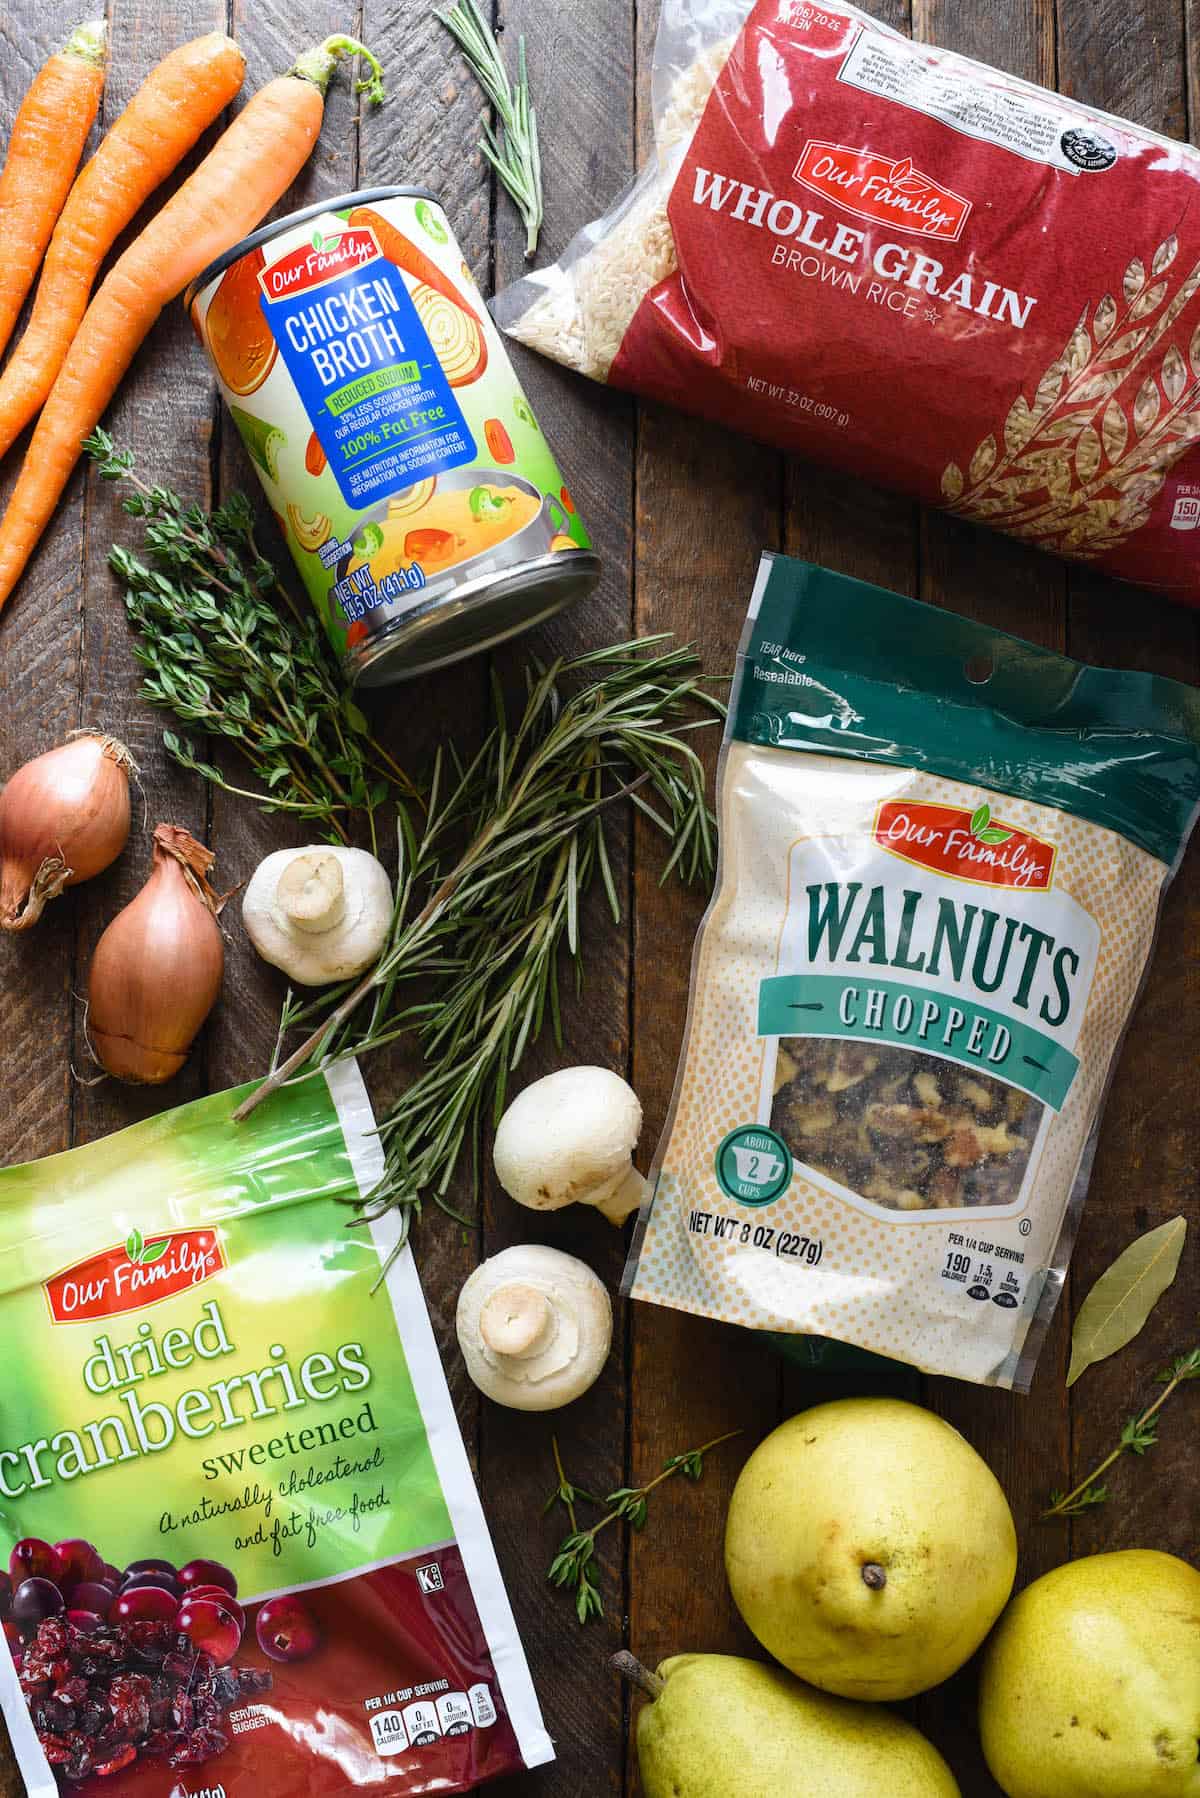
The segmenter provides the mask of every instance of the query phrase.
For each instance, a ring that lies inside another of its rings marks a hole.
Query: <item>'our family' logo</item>
[[[365,226],[348,227],[336,233],[323,233],[318,225],[313,229],[307,242],[297,246],[275,262],[261,269],[258,276],[261,290],[268,301],[277,301],[326,283],[379,257],[381,253],[373,229]]]
[[[833,201],[855,216],[888,225],[893,230],[933,237],[943,241],[957,241],[971,212],[973,203],[915,167],[910,158],[894,158],[830,142],[809,139],[794,170],[794,179],[811,191]]]
[[[135,1226],[123,1243],[109,1247],[63,1270],[43,1284],[51,1319],[56,1324],[93,1320],[131,1311],[179,1294],[206,1281],[228,1265],[218,1236],[211,1228],[175,1231],[146,1239]]]
[[[972,810],[934,802],[886,800],[879,805],[873,834],[878,845],[901,859],[940,874],[987,885],[1046,891],[1052,885],[1056,853],[1055,846],[994,816],[986,801]]]

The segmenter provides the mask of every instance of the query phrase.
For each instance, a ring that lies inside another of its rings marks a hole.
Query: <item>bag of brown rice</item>
[[[763,558],[739,655],[720,776],[721,871],[693,958],[691,1003],[672,1109],[625,1279],[634,1297],[760,1329],[833,1338],[937,1373],[1024,1390],[1062,1285],[1083,1202],[1106,1085],[1152,949],[1160,905],[1200,806],[1200,692],[1157,676],[1092,668],[940,610],[783,557]]]
[[[1058,552],[1200,603],[1200,152],[952,54],[913,43],[839,0],[665,0],[654,69],[655,157],[632,190],[576,238],[561,261],[500,294],[494,311],[512,336],[594,379],[648,395]]]

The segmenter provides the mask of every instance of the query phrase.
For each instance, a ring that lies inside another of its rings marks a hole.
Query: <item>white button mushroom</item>
[[[642,1109],[635,1093],[620,1075],[598,1066],[580,1066],[559,1071],[533,1083],[517,1096],[499,1121],[494,1144],[494,1166],[501,1185],[516,1202],[536,1210],[555,1210],[574,1202],[595,1207],[617,1226],[641,1205],[647,1183],[631,1164],[642,1126]]]
[[[612,1306],[606,1288],[592,1270],[575,1257],[542,1245],[517,1245],[484,1262],[470,1275],[459,1295],[456,1319],[457,1334],[470,1379],[485,1395],[510,1408],[531,1411],[555,1409],[580,1396],[595,1382],[608,1356],[612,1334]]]
[[[361,973],[376,960],[386,940],[394,905],[388,874],[375,857],[359,849],[336,846],[316,846],[302,850],[273,852],[260,864],[247,886],[242,909],[246,930],[259,954],[301,986],[323,986]]]

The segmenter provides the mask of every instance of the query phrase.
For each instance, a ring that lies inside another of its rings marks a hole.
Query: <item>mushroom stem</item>
[[[870,1589],[876,1591],[883,1590],[887,1583],[887,1572],[883,1566],[874,1562],[868,1562],[861,1567],[861,1576],[865,1585]]]
[[[515,1358],[526,1358],[541,1350],[553,1323],[553,1311],[547,1295],[525,1282],[510,1282],[500,1287],[489,1297],[480,1314],[479,1327],[483,1341],[494,1353]]]
[[[604,1200],[595,1207],[611,1223],[616,1226],[622,1225],[630,1215],[641,1207],[647,1190],[647,1181],[636,1169],[631,1167],[619,1186]]]
[[[620,1675],[642,1691],[650,1700],[657,1700],[665,1689],[665,1682],[646,1668],[628,1651],[620,1651],[612,1657],[610,1664]]]
[[[295,930],[316,934],[324,933],[341,923],[345,915],[345,884],[341,864],[335,855],[307,851],[290,859],[277,884],[276,899],[281,911]]]

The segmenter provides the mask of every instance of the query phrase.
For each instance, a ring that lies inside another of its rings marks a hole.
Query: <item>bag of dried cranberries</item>
[[[742,640],[720,768],[720,877],[696,943],[691,1000],[674,1100],[625,1280],[634,1297],[767,1331],[827,1337],[940,1374],[1024,1391],[1062,1288],[1088,1182],[1106,1087],[1153,948],[1160,906],[1200,807],[1200,692],[1149,674],[1093,668],[958,616],[784,557],[763,558]]]
[[[242,1093],[221,1093],[46,1161],[0,1172],[0,1312],[10,1356],[0,1436],[0,1508],[8,1573],[0,1576],[6,1650],[0,1653],[0,1703],[31,1798],[56,1798],[60,1790],[252,1792],[262,1798],[370,1789],[384,1798],[461,1791],[552,1757],[450,1401],[413,1263],[391,1216],[348,1231],[346,1201],[369,1192],[382,1173],[369,1101],[355,1065],[290,1086],[242,1125],[231,1120]]]

